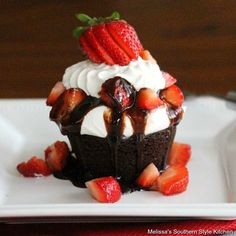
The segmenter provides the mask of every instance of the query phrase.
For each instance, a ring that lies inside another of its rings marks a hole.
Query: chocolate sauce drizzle
[[[135,107],[132,107],[128,112],[127,110],[127,114],[131,121],[132,126],[134,133],[136,141],[136,147],[138,155],[137,163],[136,167],[138,174],[141,170],[141,168],[143,161],[143,152],[142,141],[144,137],[144,133],[147,119],[148,115],[148,112],[144,110],[139,109]]]
[[[122,177],[119,172],[118,148],[122,139],[124,138],[123,133],[125,126],[124,117],[128,116],[131,121],[133,132],[133,136],[135,137],[137,154],[136,167],[138,173],[142,172],[143,154],[142,140],[146,137],[144,133],[149,111],[140,109],[135,106],[135,96],[136,92],[132,86],[128,83],[123,84],[131,97],[132,94],[133,102],[123,109],[119,108],[123,106],[115,106],[104,113],[104,120],[108,135],[106,136],[110,149],[110,155],[113,166],[116,179],[121,183],[123,191],[137,190],[138,188],[135,184],[131,187],[126,185],[122,179]],[[84,101],[74,108],[67,123],[63,125],[50,114],[50,118],[56,122],[59,126],[63,135],[67,135],[71,143],[72,149],[71,155],[69,156],[67,164],[61,172],[53,174],[58,178],[70,180],[75,186],[84,187],[84,182],[93,179],[93,173],[90,172],[89,166],[86,162],[86,155],[83,150],[83,146],[78,143],[74,143],[73,139],[73,135],[80,136],[81,125],[86,114],[94,108],[103,104],[102,100],[94,97],[87,96]],[[183,110],[182,108],[177,108],[165,101],[164,101],[170,121],[170,126],[177,125],[182,118]],[[114,89],[110,83],[106,88],[111,95]],[[116,77],[112,79],[118,80],[121,77]],[[79,154],[78,152],[76,147],[79,145]],[[112,104],[116,104],[113,100]]]
[[[122,132],[124,126],[122,120],[122,113],[120,112],[110,110],[104,113],[104,115],[105,127],[106,125],[107,133],[108,133],[107,138],[110,149],[111,154],[111,158],[113,163],[115,174],[115,176],[117,179],[121,179],[120,178],[118,170],[118,161],[117,157],[118,155],[117,150],[118,152],[118,146],[120,143]]]

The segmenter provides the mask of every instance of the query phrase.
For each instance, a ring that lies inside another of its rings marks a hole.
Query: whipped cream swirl
[[[103,83],[107,80],[116,76],[119,76],[125,79],[132,84],[138,92],[141,88],[150,88],[156,91],[165,88],[165,80],[159,67],[157,64],[143,59],[140,57],[135,61],[131,61],[127,66],[113,65],[111,66],[104,63],[100,64],[94,63],[89,60],[82,61],[67,68],[64,74],[63,79],[63,84],[67,89],[72,88],[79,88],[85,91],[89,95],[96,97],[99,97],[99,92]]]

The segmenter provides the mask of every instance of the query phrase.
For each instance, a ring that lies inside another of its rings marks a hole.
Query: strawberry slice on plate
[[[184,96],[181,90],[178,86],[174,85],[171,85],[171,86],[165,89],[160,92],[160,98],[164,100],[168,103],[176,107],[181,107],[184,101]]]
[[[31,159],[26,162],[23,162],[17,165],[17,169],[23,176],[28,177],[32,177],[47,176],[51,174],[51,171],[47,165],[45,161],[46,160],[39,159],[38,157],[34,156]]]
[[[47,148],[45,151],[45,159],[48,166],[53,172],[61,171],[64,167],[68,159],[69,153],[69,149],[67,144],[63,141],[58,141],[48,147]]]
[[[86,182],[85,184],[93,198],[94,198],[98,201],[104,203],[113,203],[118,201],[121,197],[121,190],[120,186],[118,182],[114,177],[110,176],[108,177],[97,178]]]
[[[56,102],[59,97],[66,89],[63,84],[62,82],[57,82],[52,89],[47,99],[46,104],[49,106],[53,106]]]
[[[136,106],[140,108],[141,109],[147,110],[151,110],[157,108],[165,103],[160,99],[155,91],[149,88],[144,88],[140,90],[139,91],[136,98]]]
[[[191,156],[191,146],[188,144],[174,142],[171,147],[168,157],[167,163],[170,165],[178,165],[185,166],[188,162]]]
[[[170,166],[165,170],[163,174],[160,175],[157,179],[157,181],[156,186],[158,191],[165,195],[172,195],[183,192],[187,189],[187,186],[189,181],[189,177],[187,168],[183,166]]]
[[[150,163],[142,172],[136,181],[139,186],[143,188],[147,188],[147,189],[153,186],[155,182],[156,181],[160,174],[156,166],[152,163]]]

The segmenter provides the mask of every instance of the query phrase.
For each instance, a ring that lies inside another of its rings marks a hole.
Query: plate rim
[[[124,216],[137,217],[199,217],[228,218],[236,218],[236,203],[227,203],[197,204],[150,204],[135,204],[121,203],[117,204],[101,203],[74,203],[70,204],[20,204],[15,204],[0,206],[0,217],[35,217],[70,216],[85,216],[83,217],[95,216],[126,217]]]
[[[138,216],[147,217],[198,217],[212,219],[218,219],[229,220],[236,219],[236,203],[208,203],[178,204],[174,203],[166,204],[136,204],[120,203],[116,204],[88,203],[67,203],[65,204],[6,204],[8,205],[0,204],[0,219],[6,218],[25,217],[50,217],[73,216],[90,217],[94,216],[99,217],[103,216],[114,217],[140,217]],[[8,99],[0,99],[0,106],[2,102],[6,103],[23,102],[27,103],[30,102],[43,102],[46,98],[30,98]],[[227,101],[223,99],[210,96],[200,96],[198,97],[190,97],[190,99],[205,99],[213,98],[219,101]]]

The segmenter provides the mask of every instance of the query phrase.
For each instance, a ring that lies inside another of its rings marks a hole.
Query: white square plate
[[[0,100],[0,159],[1,163],[0,180],[0,218],[23,217],[120,217],[187,217],[220,218],[231,219],[236,217],[236,104],[212,97],[193,97],[186,100],[187,111],[183,121],[179,126],[175,140],[191,144],[192,148],[192,156],[188,166],[190,174],[190,181],[187,191],[179,195],[167,197],[155,192],[142,191],[123,195],[120,201],[114,204],[104,204],[98,203],[90,197],[86,189],[76,188],[68,181],[60,180],[53,177],[31,178],[24,178],[16,171],[16,165],[34,155],[44,157],[44,149],[50,144],[58,140],[67,140],[60,133],[55,123],[49,121],[48,114],[50,109],[46,107],[44,99],[36,99]]]

